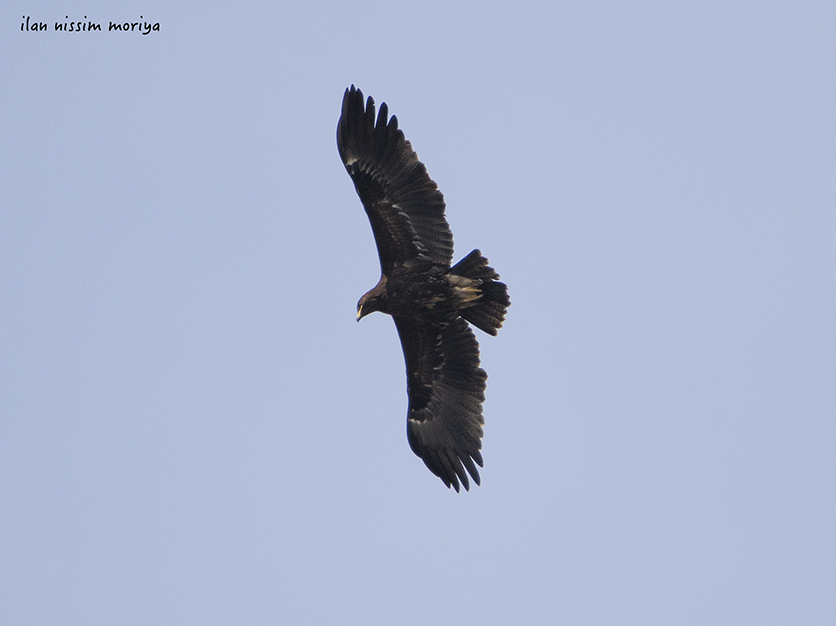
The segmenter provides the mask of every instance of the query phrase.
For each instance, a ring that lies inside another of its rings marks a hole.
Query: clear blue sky
[[[2,624],[659,624],[833,624],[836,617],[836,5],[825,2],[409,2],[328,2],[215,5],[89,2],[4,5],[0,20],[0,618]],[[479,334],[488,381],[482,486],[464,494],[448,491],[410,451],[405,437],[406,389],[401,351],[391,319],[379,314],[354,323],[356,301],[378,279],[379,267],[369,224],[336,152],[335,131],[343,90],[351,83],[388,104],[445,195],[458,258],[479,246],[509,285],[513,305],[498,338]],[[54,32],[54,21],[83,20],[160,23],[159,33]],[[49,32],[20,32],[22,15],[48,23]]]

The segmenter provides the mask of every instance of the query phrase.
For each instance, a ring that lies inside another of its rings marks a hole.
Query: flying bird
[[[387,105],[383,102],[376,117],[373,97],[364,102],[363,92],[353,86],[345,91],[337,133],[338,150],[370,221],[380,260],[381,274],[378,284],[360,298],[357,307],[357,320],[377,310],[393,317],[401,342],[406,366],[408,399],[407,434],[411,449],[448,488],[469,490],[468,472],[477,486],[481,481],[476,465],[483,467],[481,447],[484,420],[482,411],[487,374],[480,366],[479,345],[468,323],[494,336],[504,320],[510,302],[506,285],[477,248],[451,267],[453,255],[453,236],[445,216],[445,199],[403,133],[394,114],[390,119]]]

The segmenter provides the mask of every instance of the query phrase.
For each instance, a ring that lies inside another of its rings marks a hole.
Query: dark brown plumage
[[[407,432],[411,448],[448,487],[469,489],[468,473],[478,486],[481,480],[476,466],[484,466],[480,450],[484,422],[482,411],[487,375],[480,367],[479,346],[468,322],[495,336],[510,303],[506,286],[478,250],[474,250],[452,268],[453,236],[445,218],[445,199],[399,128],[396,116],[389,118],[387,105],[382,103],[376,118],[373,98],[365,102],[361,91],[353,86],[345,91],[337,133],[338,151],[369,217],[381,264],[381,281],[358,302],[357,320],[376,310],[393,316],[404,351],[409,402]]]

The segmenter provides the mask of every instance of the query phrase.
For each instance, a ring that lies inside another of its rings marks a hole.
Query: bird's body
[[[407,435],[411,448],[448,487],[469,489],[468,473],[478,485],[481,479],[475,465],[482,466],[481,444],[486,373],[479,366],[479,348],[468,322],[495,336],[510,303],[506,286],[477,249],[451,267],[453,247],[452,235],[444,214],[444,198],[398,127],[396,117],[389,118],[386,103],[381,104],[376,123],[373,98],[364,104],[362,92],[352,87],[345,92],[337,134],[339,153],[369,217],[381,261],[381,277],[377,285],[364,295],[358,303],[357,320],[376,310],[393,316],[402,344],[406,365],[409,402]]]
[[[359,309],[363,316],[373,311],[379,311],[391,315],[407,315],[442,316],[454,312],[460,312],[479,303],[480,297],[480,280],[454,274],[446,267],[439,264],[430,264],[422,268],[397,268],[387,275],[383,275],[379,283],[362,298],[359,304]]]

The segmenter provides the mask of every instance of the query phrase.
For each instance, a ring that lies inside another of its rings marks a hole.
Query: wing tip
[[[476,466],[483,467],[483,461],[480,451],[476,449],[468,452],[451,448],[436,450],[432,450],[422,446],[412,445],[414,441],[410,437],[410,444],[417,456],[423,460],[427,468],[443,482],[448,489],[452,488],[459,494],[462,486],[466,492],[470,490],[470,480],[477,486],[481,486],[481,479],[480,474]]]
[[[460,484],[468,493],[470,490],[470,481],[468,477],[468,473],[476,486],[481,486],[481,478],[479,472],[473,465],[473,460],[466,454],[464,459],[460,458],[456,458],[457,463],[453,467],[453,474],[446,476],[439,476],[448,488],[454,488],[457,493],[460,493]],[[467,472],[463,471],[466,466]]]

